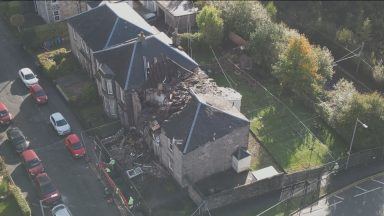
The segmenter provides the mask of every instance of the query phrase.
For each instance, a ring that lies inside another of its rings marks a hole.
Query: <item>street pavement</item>
[[[79,123],[66,104],[54,86],[42,76],[39,76],[40,83],[48,94],[49,100],[48,104],[40,106],[34,103],[26,88],[22,83],[18,77],[17,72],[20,68],[28,67],[37,72],[37,68],[34,65],[33,58],[26,53],[21,47],[18,41],[15,39],[2,20],[0,20],[0,101],[6,104],[6,105],[14,117],[14,121],[12,125],[19,127],[31,143],[31,148],[35,150],[45,166],[46,171],[62,194],[63,202],[68,206],[75,216],[110,216],[119,215],[116,207],[112,204],[108,204],[103,196],[103,186],[94,173],[87,162],[83,159],[73,159],[65,148],[63,142],[63,137],[59,137],[49,125],[49,115],[55,112],[61,112],[70,124],[73,130],[79,134],[82,129]],[[33,216],[37,216],[42,215],[40,208],[38,196],[33,185],[20,162],[19,157],[10,146],[5,134],[6,126],[0,129],[0,153],[4,158],[7,168],[16,184],[21,188],[31,206]]]
[[[371,178],[369,178],[358,184],[349,187],[335,194],[333,194],[302,210],[293,215],[297,216],[301,215],[304,216],[323,216],[327,215],[332,216],[348,216],[380,216],[384,215],[384,172],[379,175]]]

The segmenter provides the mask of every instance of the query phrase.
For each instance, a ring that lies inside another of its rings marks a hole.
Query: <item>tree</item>
[[[350,29],[344,27],[336,32],[336,39],[342,43],[346,45],[350,45],[354,44],[354,37],[353,32],[349,30]]]
[[[220,16],[220,11],[216,8],[214,6],[208,5],[203,8],[201,12],[197,15],[196,20],[199,31],[204,41],[209,45],[216,46],[220,44],[222,40],[223,36],[223,20]]]
[[[316,98],[318,94],[322,91],[322,88],[319,88],[318,82],[324,78],[318,73],[318,60],[316,55],[308,41],[306,37],[302,35],[298,37],[291,37],[289,41],[288,46],[284,52],[280,55],[278,61],[273,66],[272,74],[280,81],[281,85],[285,88],[291,89],[297,94],[302,94],[310,96]]]
[[[384,66],[381,61],[380,63],[374,66],[373,69],[373,73],[372,71],[373,77],[377,83],[384,83]]]
[[[253,59],[257,64],[261,66],[267,71],[271,71],[272,65],[277,61],[279,54],[283,52],[283,45],[285,44],[284,37],[286,29],[282,24],[268,23],[262,23],[256,27],[254,31],[250,35],[249,44],[248,49],[251,54]]]
[[[277,12],[277,9],[274,4],[273,1],[269,1],[266,5],[265,7],[269,15],[272,19],[276,19],[275,18]]]
[[[313,50],[316,56],[317,56],[318,72],[321,76],[323,78],[321,81],[323,85],[324,85],[326,81],[331,79],[333,76],[335,72],[333,68],[334,60],[334,58],[332,54],[329,50],[328,48],[324,47],[321,48],[321,47],[316,46]]]
[[[16,26],[19,32],[21,31],[21,27],[24,23],[25,22],[24,17],[23,15],[19,14],[15,14],[10,17],[10,21],[11,25]]]
[[[258,24],[259,25],[265,22],[271,22],[270,18],[266,10],[260,2],[254,1],[214,1],[211,3],[221,10],[221,14],[224,21],[225,27],[226,32],[232,31],[239,35],[248,41],[251,31],[252,33]]]

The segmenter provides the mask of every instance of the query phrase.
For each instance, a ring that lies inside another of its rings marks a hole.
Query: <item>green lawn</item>
[[[242,113],[246,115],[251,121],[251,129],[268,149],[280,165],[288,172],[292,172],[323,164],[339,157],[344,154],[346,145],[337,134],[324,123],[317,114],[303,105],[300,100],[296,99],[291,95],[281,95],[282,91],[279,85],[274,80],[263,80],[262,83],[272,94],[278,96],[287,106],[280,103],[265,90],[258,85],[253,83],[248,79],[234,73],[234,69],[230,68],[223,64],[223,67],[228,77],[232,84],[233,88],[242,93]],[[209,75],[221,86],[230,86],[220,70],[214,69],[216,73]],[[290,109],[297,117],[297,118],[288,110]],[[304,124],[300,124],[299,118]]]

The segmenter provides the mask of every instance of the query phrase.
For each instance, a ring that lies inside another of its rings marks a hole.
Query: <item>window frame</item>
[[[53,12],[54,20],[56,21],[60,21],[60,14],[59,10],[54,10]]]
[[[172,172],[174,170],[173,163],[174,163],[172,158],[169,158],[168,165],[169,168]]]
[[[107,81],[106,79],[106,91],[108,95],[113,95],[113,87],[112,80],[108,79]]]

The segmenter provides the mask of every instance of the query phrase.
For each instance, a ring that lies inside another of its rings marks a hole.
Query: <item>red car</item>
[[[42,163],[38,156],[37,155],[33,150],[29,149],[22,152],[21,157],[22,157],[22,161],[28,173],[31,177],[33,177],[39,174],[44,172],[44,168]]]
[[[36,103],[41,104],[47,103],[48,99],[47,95],[43,89],[39,84],[33,84],[33,85],[29,87],[30,92],[33,98],[35,99]]]
[[[84,147],[81,142],[81,141],[77,135],[75,134],[70,134],[65,138],[64,143],[66,147],[73,157],[77,158],[82,157],[84,156],[86,152]]]
[[[37,189],[40,196],[40,199],[44,205],[53,205],[57,203],[57,202],[61,200],[61,195],[57,188],[55,187],[50,178],[46,173],[41,173],[36,176],[35,181],[36,189]]]
[[[4,103],[1,103],[0,101],[0,124],[9,124],[12,120],[12,115],[8,110]]]

